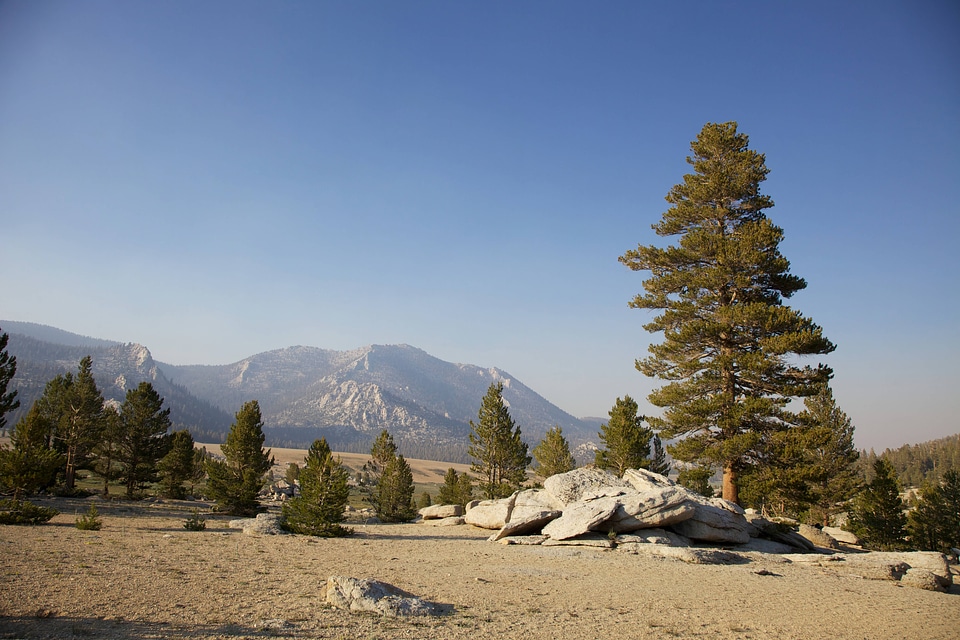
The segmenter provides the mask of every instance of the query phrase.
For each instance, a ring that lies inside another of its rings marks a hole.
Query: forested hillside
[[[868,480],[874,463],[880,457],[887,459],[897,473],[902,486],[906,487],[923,485],[925,481],[936,481],[946,472],[950,470],[960,471],[960,433],[948,437],[912,445],[908,444],[896,449],[887,449],[878,455],[873,450],[861,453],[860,463]]]

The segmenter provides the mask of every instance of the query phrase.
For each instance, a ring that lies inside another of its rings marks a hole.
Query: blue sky
[[[824,360],[835,368],[834,393],[857,427],[857,446],[883,448],[957,433],[960,408],[959,288],[960,64],[960,6],[953,2],[426,2],[10,1],[0,5],[0,319],[36,322],[91,336],[144,343],[160,361],[177,364],[233,362],[254,353],[299,344],[342,350],[370,344],[410,343],[444,360],[500,367],[574,415],[605,416],[618,396],[630,394],[649,412],[645,397],[656,385],[632,366],[652,339],[641,327],[651,316],[627,306],[646,276],[621,266],[616,258],[638,244],[662,243],[650,229],[668,206],[663,198],[688,170],[689,144],[706,122],[737,121],[772,171],[763,189],[777,204],[767,213],[786,231],[782,251],[809,286],[790,303],[819,323],[839,348]]]

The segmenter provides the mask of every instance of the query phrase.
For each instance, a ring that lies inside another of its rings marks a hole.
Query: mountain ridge
[[[234,413],[248,400],[258,400],[264,420],[264,433],[272,446],[308,446],[315,438],[326,437],[331,446],[343,451],[368,451],[370,442],[383,428],[391,432],[402,450],[422,457],[431,452],[453,462],[465,460],[471,420],[475,420],[483,397],[492,382],[504,383],[504,399],[529,446],[535,445],[552,426],[559,425],[573,445],[584,443],[596,436],[597,423],[570,416],[502,369],[443,361],[412,345],[373,345],[342,351],[299,345],[263,352],[223,365],[171,365],[154,360],[147,346],[88,338],[43,325],[0,321],[0,330],[10,334],[9,350],[18,360],[18,372],[13,381],[20,394],[21,409],[8,420],[11,424],[40,396],[47,381],[59,373],[75,370],[81,357],[92,355],[94,374],[105,398],[121,401],[126,390],[147,379],[166,400],[177,428],[189,428],[196,438],[219,442],[226,435]],[[34,335],[63,341],[49,342]]]

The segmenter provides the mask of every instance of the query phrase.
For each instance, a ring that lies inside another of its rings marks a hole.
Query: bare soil
[[[422,524],[382,525],[353,524],[355,536],[339,539],[318,539],[300,536],[252,536],[228,527],[229,517],[207,513],[207,530],[190,532],[182,526],[194,507],[207,511],[208,504],[188,502],[97,502],[104,523],[101,531],[80,531],[73,524],[90,507],[88,499],[38,501],[62,511],[47,525],[31,527],[0,526],[0,637],[5,638],[410,638],[493,639],[682,638],[957,638],[960,634],[960,592],[934,593],[887,582],[846,577],[812,566],[776,562],[728,566],[695,565],[591,548],[506,546],[485,541],[490,532],[469,526],[437,527]],[[331,574],[381,580],[441,605],[446,614],[434,618],[394,619],[331,609],[321,598],[320,589]]]

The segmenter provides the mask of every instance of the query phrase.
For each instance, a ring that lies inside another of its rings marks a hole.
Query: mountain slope
[[[10,387],[17,390],[20,408],[8,416],[8,425],[13,425],[28,411],[33,402],[41,396],[48,381],[63,373],[76,373],[80,360],[89,354],[92,359],[92,372],[105,400],[122,402],[127,391],[147,380],[165,400],[165,406],[171,408],[171,420],[175,429],[189,428],[196,438],[219,441],[228,433],[231,422],[230,414],[195,396],[182,386],[172,383],[159,369],[147,348],[138,344],[105,343],[111,346],[79,346],[73,345],[48,342],[8,330],[7,326],[14,323],[3,323],[3,332],[9,334],[8,352],[17,358],[17,371]],[[44,331],[42,335],[55,335]]]
[[[567,414],[501,370],[445,362],[409,345],[375,345],[343,352],[306,347],[295,347],[259,354],[232,364],[215,367],[160,365],[167,376],[203,398],[223,408],[240,405],[242,399],[257,398],[270,429],[283,431],[288,437],[298,429],[305,433],[337,427],[339,439],[349,433],[355,441],[366,441],[387,428],[399,441],[466,446],[470,420],[475,420],[483,396],[492,382],[504,382],[504,397],[527,442],[536,443],[550,427],[559,424],[569,436],[578,440],[595,436],[593,427]]]
[[[409,345],[374,345],[343,352],[300,345],[258,354],[232,364],[176,366],[154,361],[146,346],[92,340],[40,325],[0,321],[1,330],[11,334],[9,351],[19,359],[14,385],[20,392],[21,408],[9,421],[14,423],[40,395],[46,382],[61,372],[75,372],[80,358],[91,354],[95,376],[105,398],[122,401],[125,391],[148,379],[165,399],[175,424],[189,427],[198,440],[221,442],[232,421],[232,416],[247,400],[259,400],[269,445],[305,447],[318,437],[325,437],[333,448],[343,451],[367,451],[373,438],[383,429],[389,430],[405,454],[453,461],[464,460],[470,426],[491,383],[504,383],[504,398],[525,439],[532,447],[555,425],[560,425],[573,446],[596,438],[596,423],[572,417],[502,370],[447,362]]]

